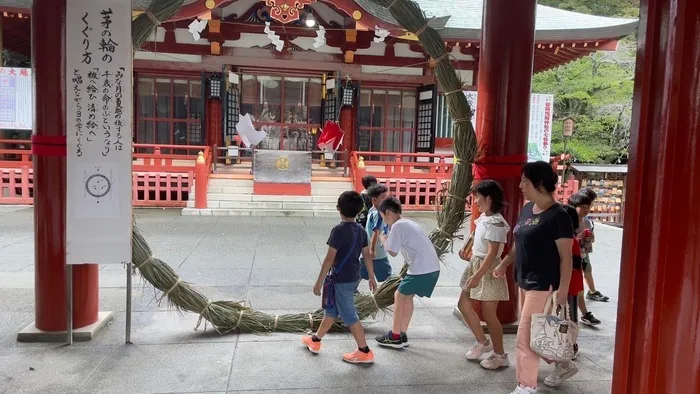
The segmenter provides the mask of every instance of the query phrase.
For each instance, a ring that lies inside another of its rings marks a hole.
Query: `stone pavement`
[[[455,255],[448,256],[433,298],[418,301],[409,334],[412,347],[399,351],[375,348],[377,362],[371,366],[347,365],[340,360],[341,352],[353,349],[354,343],[348,333],[333,334],[324,341],[323,353],[315,357],[301,347],[298,334],[218,335],[210,329],[203,333],[193,331],[198,317],[193,314],[180,315],[156,303],[153,288],[135,280],[133,311],[133,345],[124,345],[125,271],[122,266],[103,266],[100,272],[100,309],[115,311],[115,321],[92,342],[78,343],[69,348],[55,344],[29,344],[16,342],[17,332],[33,321],[33,210],[0,209],[0,393],[31,392],[61,393],[65,392],[154,393],[194,392],[265,392],[269,391],[328,392],[329,388],[345,392],[506,393],[515,388],[515,365],[496,373],[466,361],[463,354],[473,343],[473,335],[451,314],[461,289],[457,288],[464,265]],[[276,313],[312,311],[320,306],[320,299],[310,292],[326,249],[325,242],[335,218],[182,217],[177,210],[138,210],[136,220],[156,254],[176,269],[184,279],[195,284],[212,299],[248,300],[255,309]],[[590,309],[604,322],[598,329],[582,328],[580,336],[579,374],[554,392],[541,385],[541,392],[581,393],[610,393],[622,230],[600,225],[596,227],[597,243],[593,260],[595,276],[600,290],[611,297],[610,303],[589,303]],[[390,316],[378,316],[378,322],[368,323],[367,336],[372,337],[389,329]],[[514,335],[506,336],[506,347],[514,361]],[[420,217],[419,221],[427,231],[435,227],[433,220]],[[542,362],[540,380],[552,369]],[[397,270],[402,262],[395,258],[392,263]]]

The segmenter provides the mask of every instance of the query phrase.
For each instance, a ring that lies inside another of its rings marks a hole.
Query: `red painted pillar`
[[[31,25],[33,65],[34,69],[35,119],[33,139],[35,143],[34,170],[35,254],[35,326],[46,331],[62,331],[66,329],[65,286],[65,227],[66,205],[66,178],[65,137],[66,133],[65,100],[65,28],[66,0],[33,0]],[[99,267],[95,265],[74,266],[73,273],[74,327],[79,328],[96,322],[98,318],[98,293]],[[40,149],[41,145],[59,145],[62,140],[63,154]]]
[[[620,283],[613,383],[613,394],[698,393],[700,389],[700,234],[698,227],[700,220],[700,89],[700,4],[697,0],[642,0],[630,151]]]
[[[477,118],[476,130],[480,149],[486,162],[512,163],[504,166],[485,166],[485,178],[496,179],[503,186],[508,207],[504,213],[505,218],[511,226],[515,225],[524,199],[519,189],[520,169],[519,163],[524,163],[526,159],[529,128],[529,109],[534,56],[534,45],[536,0],[484,0],[482,36],[479,59]],[[502,323],[514,323],[517,319],[518,306],[517,297],[517,286],[514,282],[511,265],[509,276],[510,301],[499,304],[498,316]],[[473,219],[478,218],[479,212],[473,211]]]

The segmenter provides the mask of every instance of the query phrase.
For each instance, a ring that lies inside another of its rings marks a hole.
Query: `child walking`
[[[583,267],[582,250],[580,241],[577,237],[572,244],[572,256],[573,268],[568,293],[568,299],[570,318],[571,321],[578,324],[578,310],[579,296],[582,295],[584,289],[583,284]],[[582,219],[575,208],[571,206],[564,206],[571,219],[574,228],[579,228]],[[578,344],[574,343],[574,355],[572,360],[576,360],[579,349]]]
[[[492,180],[483,180],[472,188],[472,193],[481,215],[475,222],[476,226],[474,234],[471,256],[462,256],[470,261],[463,274],[460,284],[462,291],[458,303],[458,307],[468,325],[476,338],[476,343],[466,354],[466,358],[471,361],[479,360],[484,354],[494,351],[489,357],[481,361],[480,365],[486,369],[494,370],[509,366],[508,356],[504,351],[502,326],[497,317],[497,309],[499,301],[509,301],[508,287],[505,278],[497,278],[493,276],[493,269],[500,264],[510,227],[501,214],[505,206],[503,192],[501,185]],[[473,308],[472,299],[480,302],[483,315],[491,337],[490,341],[485,335],[479,316]]]
[[[590,235],[587,237],[589,242],[585,242],[583,246],[584,272],[584,278],[589,289],[586,295],[586,298],[593,301],[608,302],[610,298],[599,292],[596,288],[592,273],[592,267],[590,259],[590,254],[593,250],[593,243],[595,242],[594,225],[593,221],[588,218],[592,204],[597,198],[595,191],[590,188],[583,188],[576,194],[587,196],[590,200],[590,204],[584,207],[578,206],[577,210],[582,219],[582,225],[580,229],[580,233],[589,229]],[[578,302],[582,302],[583,298],[581,297]],[[584,321],[583,316],[581,321]],[[581,215],[582,212],[586,214]]]
[[[589,290],[592,282],[593,282],[589,254],[592,250],[592,246],[594,239],[592,221],[586,219],[593,201],[590,196],[582,192],[579,192],[569,197],[568,202],[575,210],[580,219],[574,224],[576,239],[580,245],[580,254],[582,258],[582,266],[583,274],[589,285]],[[586,301],[584,295],[584,290],[582,287],[578,296],[577,304],[581,312],[581,323],[590,326],[595,326],[601,324],[601,321],[594,316],[592,312],[587,309]],[[587,298],[590,299],[591,293],[606,297],[596,291],[593,293],[590,290]],[[602,298],[597,299],[602,300]]]
[[[398,289],[395,293],[395,306],[392,329],[386,334],[375,338],[380,346],[396,348],[408,347],[407,333],[414,308],[413,299],[416,295],[420,297],[430,297],[437,283],[440,272],[440,264],[438,256],[433,245],[417,223],[402,217],[401,203],[395,197],[389,197],[382,202],[379,209],[384,221],[390,228],[388,236],[382,234],[381,239],[387,252],[394,257],[401,252],[408,268],[407,273],[400,283]]]
[[[370,197],[372,206],[368,212],[366,228],[367,235],[370,240],[369,243],[370,257],[373,261],[373,265],[377,281],[382,282],[392,275],[392,269],[387,254],[382,244],[379,240],[380,234],[384,232],[385,226],[378,209],[382,201],[390,195],[387,186],[377,184],[371,187],[367,191],[367,195]],[[370,277],[363,260],[364,254],[361,263],[361,277],[366,280]]]
[[[356,218],[357,223],[364,227],[365,227],[367,222],[368,212],[372,206],[371,199],[368,194],[368,191],[372,186],[377,185],[378,182],[375,176],[369,175],[365,175],[361,181],[364,189],[360,192],[363,201],[363,205],[361,209]]]
[[[362,227],[355,222],[355,218],[362,208],[363,204],[361,195],[354,191],[347,191],[342,193],[338,199],[337,208],[340,213],[341,223],[334,227],[327,242],[328,250],[322,265],[319,276],[313,289],[314,295],[321,296],[323,291],[331,291],[335,295],[324,300],[324,316],[316,333],[311,336],[303,336],[302,342],[310,352],[316,354],[320,351],[322,339],[332,326],[339,316],[347,327],[348,326],[358,346],[357,350],[343,355],[343,360],[350,363],[372,363],[374,359],[374,354],[369,348],[366,341],[364,330],[360,322],[354,303],[354,295],[360,281],[359,257],[361,253],[365,256],[365,263],[369,278],[369,289],[375,292],[377,285],[374,275],[372,261],[369,257],[369,251],[367,235]],[[322,289],[329,273],[333,276],[326,289]]]

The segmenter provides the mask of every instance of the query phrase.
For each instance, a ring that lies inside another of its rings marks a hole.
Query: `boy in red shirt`
[[[572,252],[573,268],[568,291],[568,301],[571,321],[578,323],[578,294],[583,291],[584,287],[583,280],[583,261],[580,240],[578,237],[573,241]],[[568,205],[564,207],[571,219],[574,228],[578,228],[580,223],[580,218],[575,208]],[[576,358],[578,351],[578,345],[574,344],[574,359]]]

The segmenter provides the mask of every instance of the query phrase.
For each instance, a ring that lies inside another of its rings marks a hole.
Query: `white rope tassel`
[[[377,312],[378,310],[379,312],[380,308],[376,300],[375,295],[374,293],[370,293],[372,299],[376,309]]]
[[[278,320],[279,316],[278,313],[275,317],[273,331],[276,331],[278,324]]]
[[[164,294],[164,296],[168,296],[182,281],[181,278],[178,278],[174,284],[173,283],[172,287],[167,290]]]
[[[155,258],[152,254],[150,257],[141,263],[137,265],[135,265],[135,268],[140,270],[140,269],[148,263],[153,262],[153,261]]]
[[[239,315],[238,320],[235,327],[238,328],[239,328],[240,323],[242,319],[244,312],[244,310],[241,310]]]
[[[309,316],[310,329],[313,330],[313,315],[311,314],[307,315]]]
[[[201,324],[202,320],[204,320],[204,331],[206,331],[207,323],[208,322],[203,316],[212,303],[212,302],[213,301],[209,300],[208,301],[204,307],[200,312],[199,314],[199,318],[197,324],[195,328],[195,332],[198,329]],[[217,331],[218,333],[218,328]]]

